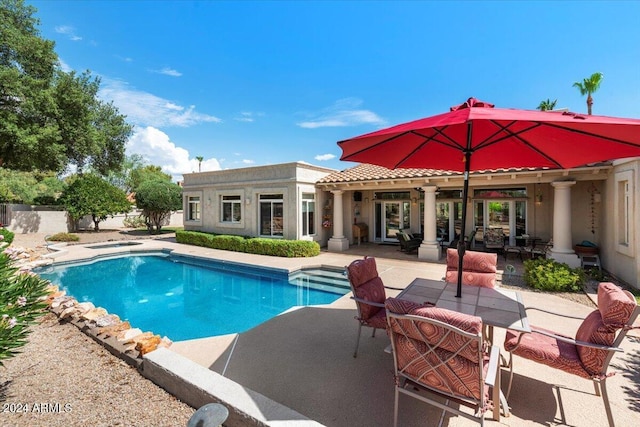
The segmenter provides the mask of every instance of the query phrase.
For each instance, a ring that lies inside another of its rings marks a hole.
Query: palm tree
[[[203,156],[196,156],[197,161],[198,159],[199,165],[199,172],[201,172],[201,164],[204,158]]]
[[[550,99],[545,100],[541,101],[537,108],[538,109],[542,111],[550,111],[554,109],[556,105],[557,101],[557,99],[552,101],[550,101]]]
[[[588,115],[592,115],[592,109],[593,99],[591,95],[599,89],[601,82],[603,78],[603,73],[597,72],[593,74],[588,78],[584,78],[582,82],[576,82],[572,85],[578,88],[582,96],[587,95],[587,99]]]

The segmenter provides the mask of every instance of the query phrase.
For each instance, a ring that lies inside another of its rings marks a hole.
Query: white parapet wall
[[[38,233],[52,234],[71,231],[68,219],[67,212],[59,207],[53,206],[36,206],[28,205],[10,204],[6,205],[9,211],[8,216],[11,222],[3,225],[12,232],[21,234]],[[140,216],[140,210],[134,210],[126,214],[118,214],[107,218],[99,223],[99,227],[103,230],[112,229],[120,229],[124,227],[124,220],[128,217]],[[172,212],[169,221],[164,225],[174,227],[183,227],[183,210]],[[93,229],[94,225],[90,215],[79,221],[79,228],[82,230],[89,230]]]

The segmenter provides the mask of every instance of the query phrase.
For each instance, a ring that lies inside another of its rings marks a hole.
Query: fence
[[[10,215],[11,211],[8,206],[7,204],[0,204],[0,227],[11,222],[11,218]]]
[[[27,234],[32,233],[39,233],[54,234],[60,232],[69,232],[73,228],[68,219],[67,212],[59,207],[53,206],[38,206],[11,204],[0,204],[0,222],[7,228],[15,233]],[[140,210],[135,210],[126,214],[118,214],[101,221],[99,225],[102,230],[124,228],[123,222],[125,218],[140,215]],[[178,227],[183,225],[183,211],[172,212],[168,226]],[[89,215],[78,222],[80,230],[86,230],[93,229],[93,221]]]

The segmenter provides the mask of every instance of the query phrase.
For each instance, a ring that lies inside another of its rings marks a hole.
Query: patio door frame
[[[528,209],[528,205],[524,199],[513,198],[513,199],[472,199],[473,213],[473,228],[482,227],[482,233],[476,233],[476,241],[482,244],[482,236],[484,235],[484,231],[489,227],[489,206],[491,202],[505,203],[509,203],[509,216],[508,220],[509,234],[509,245],[515,245],[516,229],[516,203],[519,202],[525,203],[525,230],[526,232],[528,222],[527,220],[528,216],[526,210]],[[482,203],[482,223],[478,223],[478,205]]]
[[[409,228],[411,220],[410,216],[411,210],[411,200],[377,200],[374,207],[375,227],[375,233],[374,237],[376,241],[385,242],[398,242],[396,235],[389,235],[389,230],[395,230],[400,231]],[[391,207],[393,205],[397,205],[398,224],[398,228],[388,228],[390,218],[387,218],[387,206]],[[405,223],[405,217],[408,217],[408,223]],[[404,212],[408,209],[408,212]]]

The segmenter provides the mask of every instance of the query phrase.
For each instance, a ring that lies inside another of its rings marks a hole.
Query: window
[[[315,235],[315,193],[303,193],[302,196],[302,235],[304,236]]]
[[[221,222],[228,222],[237,223],[241,221],[241,195],[222,195],[221,198]]]
[[[188,217],[187,215],[188,220],[193,221],[199,221],[201,218],[201,207],[200,196],[189,196],[187,199],[187,211]]]
[[[283,198],[282,194],[273,194],[269,195],[260,195],[260,216],[259,220],[260,228],[260,235],[265,236],[283,236]]]
[[[633,210],[634,202],[633,175],[633,171],[616,172],[615,181],[615,206],[616,212],[615,216],[617,219],[615,229],[617,247],[617,251],[630,256],[634,255],[633,245],[631,243],[634,231]]]

